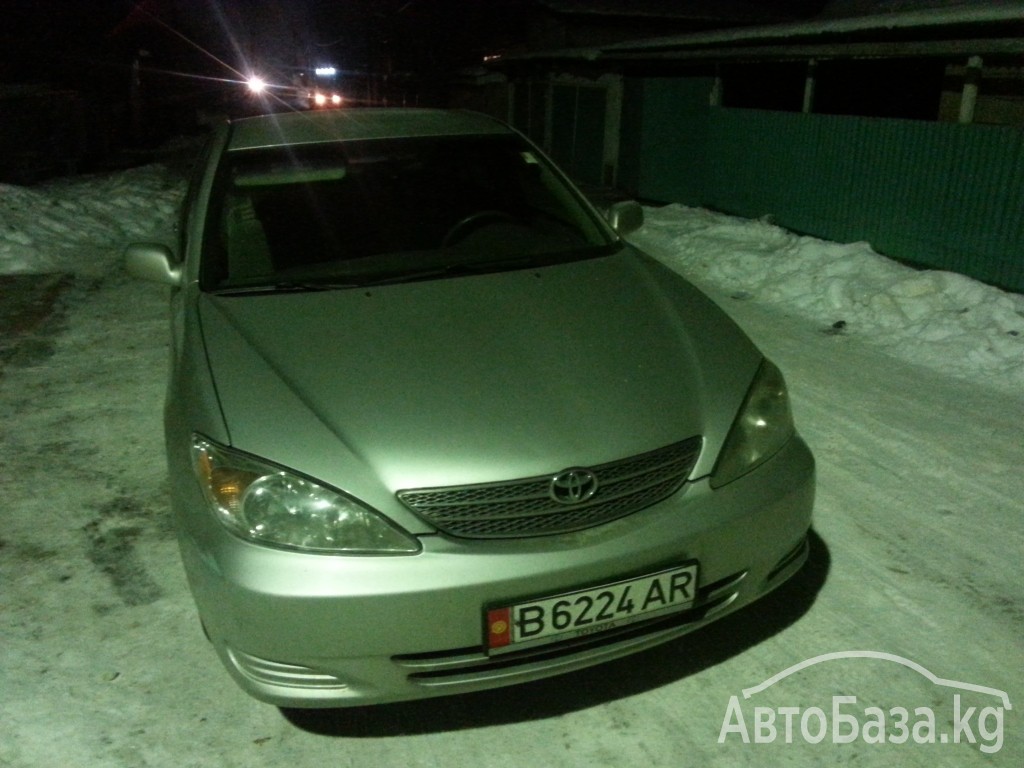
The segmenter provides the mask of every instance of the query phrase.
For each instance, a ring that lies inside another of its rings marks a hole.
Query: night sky
[[[199,76],[232,78],[245,69],[284,72],[291,69],[330,63],[344,71],[439,72],[478,62],[494,46],[503,46],[520,35],[523,0],[217,0],[3,0],[5,23],[0,31],[0,82],[46,82],[80,89],[102,90],[104,82],[122,79],[138,49],[149,52],[145,65]]]
[[[116,144],[153,145],[169,136],[196,131],[212,117],[310,107],[311,94],[325,90],[339,94],[346,105],[448,106],[454,74],[479,67],[486,55],[522,49],[528,37],[529,22],[540,0],[0,0],[4,23],[0,27],[0,94],[11,119],[0,121],[0,141],[22,146],[34,135],[46,136],[60,129],[72,137],[64,143],[93,147]],[[806,12],[824,0],[771,0],[773,10]],[[275,87],[256,98],[244,85],[248,75],[258,75]],[[330,65],[339,72],[330,82],[311,79],[312,68]],[[691,7],[690,0],[646,0],[644,8],[672,7],[677,1]],[[612,0],[592,0],[603,9]],[[35,90],[36,96],[24,97],[26,88]]]
[[[0,83],[46,80],[79,88],[91,88],[117,75],[110,70],[127,66],[139,48],[151,52],[150,67],[189,67],[208,77],[232,77],[232,70],[285,68],[330,63],[344,70],[361,71],[438,73],[480,62],[483,56],[522,42],[526,34],[526,19],[533,0],[0,0],[4,23],[0,27]],[[777,12],[807,14],[822,6],[825,0],[771,0],[770,7]],[[766,8],[770,0],[756,0],[751,7]],[[662,0],[667,8],[677,0]]]
[[[77,167],[98,167],[118,147],[153,148],[172,136],[197,133],[220,117],[310,107],[314,92],[338,94],[347,106],[375,105],[446,106],[452,73],[480,64],[485,55],[524,38],[523,10],[530,0],[69,0],[0,0],[0,149],[33,157],[73,158]],[[274,87],[257,96],[244,86],[249,75],[258,75]],[[337,77],[315,80],[309,73],[315,67],[329,65],[338,69]]]

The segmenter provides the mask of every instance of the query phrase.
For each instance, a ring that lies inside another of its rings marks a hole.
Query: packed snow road
[[[749,258],[751,237],[769,254],[779,232],[721,218],[710,231],[685,210],[656,212],[638,240],[666,262],[693,274],[787,374],[799,427],[817,455],[819,487],[811,562],[792,582],[750,609],[655,651],[558,679],[471,696],[365,710],[285,713],[247,698],[226,675],[198,627],[177,556],[167,503],[160,420],[167,352],[164,290],[125,278],[117,258],[123,243],[169,221],[181,186],[154,170],[28,191],[8,188],[0,196],[0,412],[0,487],[4,500],[0,543],[0,767],[337,765],[752,766],[775,765],[955,766],[1024,764],[1024,588],[1021,581],[1024,393],[1018,386],[1018,298],[970,285],[971,307],[1001,305],[984,324],[915,337],[925,310],[919,285],[901,311],[909,331],[882,317],[891,302],[860,305],[863,320],[835,302],[816,315],[779,288],[800,281],[811,298],[819,285],[807,277],[765,281],[763,263]],[[676,258],[701,237],[708,250],[717,231],[720,256],[704,271]],[[864,274],[851,259],[818,275],[841,298],[840,276],[863,285]],[[909,278],[900,271],[877,294]],[[958,301],[966,301],[963,281],[953,280]],[[748,256],[728,262],[729,247]]]

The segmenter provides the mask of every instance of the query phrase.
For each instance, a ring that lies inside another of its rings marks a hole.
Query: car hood
[[[400,489],[466,484],[532,476],[623,458],[701,434],[706,444],[694,474],[708,473],[761,359],[756,349],[713,303],[676,274],[630,248],[616,255],[547,267],[367,288],[297,293],[199,296],[199,314],[213,381],[232,445],[316,477],[364,498],[391,494]]]

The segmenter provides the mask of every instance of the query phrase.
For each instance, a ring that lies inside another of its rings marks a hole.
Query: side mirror
[[[629,200],[614,203],[607,209],[606,219],[614,231],[621,236],[627,235],[637,230],[643,225],[644,219],[643,209],[637,202]]]
[[[128,273],[134,277],[144,280],[176,287],[180,287],[182,280],[181,268],[172,263],[173,259],[172,252],[167,246],[157,243],[136,243],[128,246],[124,251],[125,266]]]

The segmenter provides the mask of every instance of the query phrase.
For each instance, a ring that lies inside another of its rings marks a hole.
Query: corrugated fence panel
[[[638,160],[632,164],[637,168],[636,191],[640,198],[699,204],[708,181],[706,166],[708,97],[713,81],[706,78],[661,78],[641,80],[641,89],[633,89],[628,103],[641,112],[639,120],[633,118],[631,128],[639,133],[639,141],[628,133],[623,139],[633,138],[635,145],[623,144],[620,150],[621,155],[637,154]]]
[[[882,254],[926,267],[956,271],[1008,289],[1024,292],[1024,132],[1016,128],[717,108],[691,114],[645,104],[639,194],[659,200],[658,192],[675,191],[685,195],[662,198],[750,217],[770,215],[776,223],[797,231],[839,241],[867,241]],[[694,138],[702,142],[701,162],[665,162],[695,152]],[[664,141],[670,119],[675,141]],[[672,177],[685,172],[686,180]]]

